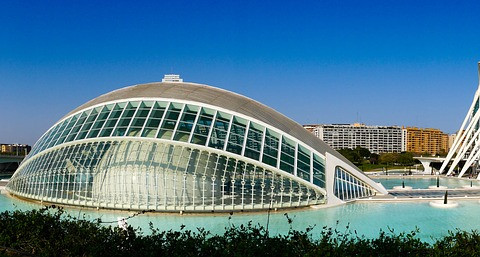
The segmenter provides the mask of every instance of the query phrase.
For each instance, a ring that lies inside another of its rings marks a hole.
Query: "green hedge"
[[[436,239],[432,244],[421,241],[416,235],[417,231],[398,234],[380,231],[378,238],[369,239],[352,232],[343,233],[335,229],[324,227],[318,239],[313,239],[309,227],[304,232],[291,229],[287,235],[270,235],[265,228],[251,223],[246,225],[228,227],[223,235],[214,235],[200,228],[193,232],[182,227],[179,231],[160,231],[151,227],[151,233],[145,234],[140,230],[129,227],[125,230],[115,227],[105,226],[100,220],[89,221],[72,217],[64,213],[61,209],[49,207],[40,210],[4,212],[0,214],[0,254],[4,256],[164,256],[326,256],[478,256],[480,252],[480,236],[476,231],[468,232],[461,231],[451,232],[445,237]],[[291,223],[291,219],[286,214],[287,222]]]

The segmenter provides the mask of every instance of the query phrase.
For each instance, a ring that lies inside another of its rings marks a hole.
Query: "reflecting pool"
[[[154,227],[164,230],[179,230],[181,225],[185,225],[187,229],[194,230],[198,227],[202,227],[214,233],[223,233],[226,227],[233,225],[247,224],[250,220],[254,224],[266,226],[269,219],[269,232],[282,234],[287,233],[290,226],[295,229],[302,230],[309,226],[316,225],[312,232],[314,237],[319,235],[323,226],[334,227],[343,232],[348,224],[351,230],[367,237],[377,237],[380,230],[388,231],[391,227],[396,233],[413,231],[417,226],[420,230],[419,237],[429,242],[434,238],[447,234],[447,230],[453,230],[457,228],[464,230],[480,229],[480,222],[478,222],[478,214],[480,210],[480,204],[478,200],[459,201],[459,207],[450,209],[439,209],[431,207],[428,201],[418,202],[404,202],[388,203],[372,202],[368,203],[364,202],[351,203],[335,207],[316,209],[312,208],[294,211],[287,211],[289,217],[293,219],[293,224],[288,224],[284,210],[272,211],[269,218],[268,213],[245,213],[202,215],[198,214],[170,214],[148,213],[137,216],[128,220],[128,224],[140,228],[148,234],[149,221],[153,223]],[[100,218],[104,221],[117,226],[117,217],[127,217],[134,212],[72,208],[67,208],[67,212],[72,216],[90,219]],[[26,202],[1,193],[0,198],[0,211],[9,210],[27,210],[40,207],[40,204]]]
[[[432,176],[421,177],[399,176],[393,176],[388,178],[371,176],[374,181],[379,182],[388,190],[393,189],[394,186],[401,186],[403,180],[405,185],[406,186],[410,186],[414,189],[426,189],[430,186],[436,186],[436,177]],[[480,186],[480,182],[474,179],[472,180],[465,179],[451,178],[439,177],[439,186],[446,186],[451,189],[456,188],[460,188],[471,185],[476,186]]]

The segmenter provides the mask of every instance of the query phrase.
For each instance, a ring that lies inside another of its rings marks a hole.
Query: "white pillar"
[[[429,160],[419,160],[423,166],[424,168],[424,174],[432,174],[432,167],[431,169],[430,164],[433,161]]]

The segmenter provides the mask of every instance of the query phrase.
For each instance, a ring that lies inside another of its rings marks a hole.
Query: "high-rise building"
[[[444,153],[448,152],[449,146],[449,136],[438,129],[430,128],[426,128],[408,127],[403,129],[406,134],[406,139],[405,137],[406,147],[406,151],[410,152],[419,153],[427,153],[433,155]]]
[[[402,147],[402,140],[403,136],[401,127],[395,126],[368,126],[364,124],[357,123],[353,124],[336,124],[324,125],[320,124],[316,125],[304,125],[305,130],[306,129],[335,149],[353,148],[360,147],[367,148],[373,153],[380,153],[399,152],[404,151],[404,147]]]
[[[457,134],[451,134],[452,135],[449,135],[448,146],[449,150],[453,145],[454,141]]]

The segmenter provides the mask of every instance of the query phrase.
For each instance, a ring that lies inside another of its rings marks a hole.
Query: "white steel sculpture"
[[[451,175],[455,168],[459,167],[460,161],[465,160],[465,163],[457,177],[462,177],[468,169],[470,167],[477,164],[480,156],[480,114],[479,110],[480,102],[480,84],[479,84],[471,105],[465,118],[455,138],[454,142],[447,155],[440,169],[440,173],[443,173],[446,169],[448,164],[453,160],[447,172],[447,175]],[[478,63],[479,75],[479,82],[480,80],[480,62]],[[480,175],[476,179],[480,179]]]

